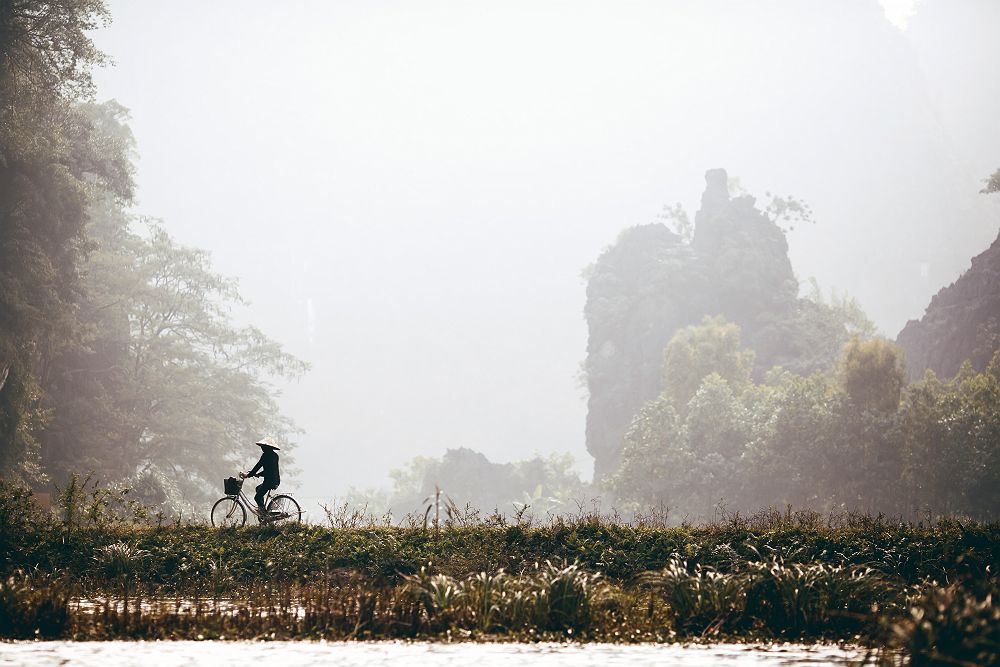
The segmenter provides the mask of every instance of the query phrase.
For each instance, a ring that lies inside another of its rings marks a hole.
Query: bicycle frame
[[[235,496],[230,497],[236,497],[238,502],[239,502],[250,512],[260,518],[261,513],[255,500],[251,502],[243,490],[243,484],[241,483],[239,493]],[[269,489],[264,499],[264,507],[266,508],[271,499],[272,490]]]
[[[273,489],[268,490],[264,498],[264,510],[259,509],[255,501],[250,500],[248,493],[244,491],[243,485],[246,478],[241,478],[236,493],[227,493],[213,505],[211,514],[212,524],[222,526],[231,525],[237,507],[241,507],[242,517],[236,517],[236,522],[241,525],[245,525],[248,512],[262,524],[274,524],[290,519],[296,523],[301,523],[303,512],[298,502],[288,493],[273,494]],[[223,513],[216,516],[217,509],[222,503]],[[227,479],[226,485],[228,491],[232,486]]]

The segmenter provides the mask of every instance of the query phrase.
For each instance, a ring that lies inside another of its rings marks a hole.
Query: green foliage
[[[838,371],[842,386],[847,396],[858,409],[894,412],[898,407],[902,389],[906,382],[906,374],[902,351],[894,344],[883,339],[862,340],[854,338],[845,346]]]
[[[610,479],[608,483],[623,500],[642,499],[642,505],[655,506],[663,504],[674,495],[672,489],[676,489],[678,471],[690,470],[695,458],[685,445],[681,421],[671,400],[661,397],[644,405],[633,421],[625,438],[626,445],[623,451],[620,468]]]
[[[664,207],[658,223],[627,228],[588,270],[586,314],[589,333],[585,372],[588,392],[587,449],[595,458],[595,478],[599,480],[614,473],[624,455],[622,444],[631,421],[647,401],[655,400],[663,390],[663,351],[676,333],[716,315],[741,327],[743,352],[738,344],[727,348],[735,363],[730,369],[716,363],[716,372],[731,383],[742,368],[743,356],[753,354],[752,375],[758,381],[775,364],[804,375],[829,369],[852,334],[869,338],[874,328],[855,302],[846,298],[799,297],[799,285],[789,260],[785,226],[813,220],[808,206],[793,198],[773,198],[761,211],[752,196],[732,192],[734,181],[721,169],[706,173],[706,188],[693,224],[681,205]],[[697,357],[679,360],[691,376],[675,382],[675,408],[681,412],[708,372],[690,365]]]
[[[230,307],[241,302],[235,283],[213,272],[206,252],[177,245],[159,224],[147,220],[135,231],[130,221],[113,210],[96,216],[93,234],[98,248],[91,256],[79,316],[79,335],[52,364],[50,394],[58,407],[53,430],[44,437],[44,453],[49,470],[58,477],[80,469],[99,469],[106,478],[144,487],[147,498],[176,503],[203,497],[229,471],[247,458],[247,445],[268,432],[286,443],[295,427],[280,414],[269,378],[298,376],[308,368],[254,327],[237,327],[231,322]]]
[[[677,332],[665,348],[663,378],[664,396],[671,400],[678,412],[685,413],[689,402],[699,389],[706,377],[713,373],[738,392],[749,383],[755,353],[741,348],[739,327],[719,316],[705,318],[700,325],[689,326]]]
[[[19,118],[18,109],[30,105],[45,108],[58,101],[85,98],[93,93],[91,67],[105,63],[107,57],[96,49],[87,33],[109,22],[109,13],[100,0],[58,0],[42,4],[23,0],[4,3],[0,22],[0,64],[3,68],[3,97],[15,103],[3,110],[8,118]],[[7,132],[14,133],[16,124],[5,122],[3,126]],[[42,119],[26,119],[37,123],[43,126]]]
[[[32,466],[60,480],[85,470],[99,470],[103,479],[135,488],[145,504],[168,503],[177,509],[199,499],[246,456],[246,445],[268,432],[286,441],[295,428],[279,412],[269,378],[298,376],[307,367],[255,328],[234,326],[229,312],[241,301],[235,282],[212,272],[207,252],[178,245],[156,221],[135,218],[125,211],[122,199],[104,187],[89,190],[85,232],[89,253],[79,263],[79,278],[65,305],[73,312],[37,359],[45,371],[38,383],[20,367],[15,367],[0,395],[0,404],[18,401],[11,409],[0,411],[0,425],[16,416],[15,445],[2,468],[9,477]],[[88,124],[90,143],[114,154],[129,154],[134,146],[125,109],[113,102],[77,108]]]
[[[148,517],[148,508],[139,501],[129,496],[132,490],[126,486],[104,487],[94,478],[92,473],[82,478],[74,472],[61,489],[57,486],[59,506],[62,512],[64,526],[69,532],[84,526],[106,525],[116,523],[127,523],[141,522]]]
[[[38,509],[33,500],[32,492],[27,487],[11,484],[0,480],[0,540],[5,536],[23,535],[36,532],[48,526],[51,521],[51,515]],[[0,563],[6,562],[10,555],[8,550],[13,548],[12,544],[5,545],[0,542]],[[0,577],[5,573],[0,570]]]
[[[43,4],[21,1],[0,4],[0,117],[0,379],[0,470],[7,478],[43,482],[36,438],[49,416],[39,389],[49,355],[70,332],[74,313],[73,295],[78,283],[79,265],[88,244],[84,233],[88,203],[95,192],[104,191],[125,202],[132,194],[131,168],[127,159],[127,146],[121,142],[103,140],[82,103],[92,96],[91,67],[103,63],[104,57],[94,46],[87,33],[107,21],[107,11],[100,0],[62,0]]]
[[[666,347],[663,392],[660,398],[649,403],[640,411],[626,435],[621,467],[609,484],[623,500],[632,502],[632,507],[655,505],[684,498],[684,508],[710,507],[721,498],[717,491],[739,485],[740,460],[751,437],[751,413],[741,398],[749,388],[753,354],[740,348],[740,328],[719,318],[706,318],[702,324],[681,329]]]
[[[638,578],[642,585],[656,593],[653,602],[660,599],[668,606],[675,628],[687,634],[702,635],[723,632],[727,634],[761,625],[772,634],[791,637],[822,636],[834,626],[838,634],[856,632],[873,623],[872,607],[899,598],[899,592],[877,572],[869,568],[816,562],[786,564],[781,558],[741,563],[727,572],[697,563],[690,565],[675,553],[662,569],[645,573]]]
[[[908,486],[929,505],[951,512],[964,512],[976,516],[993,516],[1000,504],[1000,438],[1000,352],[983,373],[974,373],[968,366],[955,378],[943,382],[929,371],[921,381],[910,386],[905,396],[901,413]]]
[[[195,500],[244,458],[246,445],[267,432],[286,440],[294,428],[279,412],[270,378],[297,376],[307,368],[255,328],[234,326],[228,313],[240,299],[235,283],[213,272],[206,252],[177,245],[158,223],[129,215],[135,143],[127,124],[128,112],[116,102],[93,104],[92,68],[106,62],[87,34],[108,21],[108,12],[100,0],[65,0],[37,3],[19,1],[0,3],[0,170],[0,473],[7,479],[36,484],[85,470],[100,470],[103,479],[135,485],[146,502]]]
[[[1000,354],[982,374],[968,368],[952,381],[941,381],[932,374],[906,387],[901,353],[893,344],[877,339],[863,341],[856,337],[847,343],[840,361],[829,373],[804,376],[774,368],[762,384],[727,381],[717,373],[706,376],[686,405],[678,407],[668,394],[673,376],[668,375],[663,397],[650,402],[637,414],[627,434],[620,467],[607,485],[628,508],[666,506],[675,517],[706,518],[723,508],[729,511],[785,504],[827,511],[858,508],[912,516],[923,509],[992,519],[1000,515],[1000,361]],[[732,368],[731,355],[721,364]]]
[[[101,548],[94,557],[95,565],[102,576],[112,580],[127,580],[135,576],[150,553],[142,549],[124,542],[115,542]]]
[[[712,568],[706,568],[696,563],[690,571],[687,564],[675,553],[660,570],[643,573],[639,578],[640,585],[652,591],[650,614],[654,613],[657,600],[667,604],[674,628],[686,633],[699,634],[705,633],[713,634],[720,629],[731,625],[735,619],[743,614],[746,606],[745,582],[736,577],[723,576]]]
[[[751,340],[746,341],[762,359],[767,359],[769,364],[804,375],[827,370],[837,361],[844,345],[854,336],[866,340],[876,336],[876,328],[854,299],[834,293],[829,297],[824,296],[817,284],[813,283],[813,289],[807,298],[800,299],[793,308],[780,314],[764,314],[759,319],[759,325]],[[759,379],[764,376],[759,364],[755,375]]]
[[[586,629],[590,624],[593,606],[598,599],[602,590],[600,586],[600,574],[586,571],[576,563],[560,567],[547,561],[543,567],[536,566],[529,576],[529,582],[535,593],[537,624],[543,629],[553,631],[565,631],[569,633]]]
[[[621,641],[722,638],[758,641],[818,639],[881,643],[894,624],[903,649],[916,655],[926,646],[953,656],[983,655],[995,616],[985,599],[996,586],[990,575],[999,564],[1000,526],[951,521],[911,524],[873,516],[771,511],[708,525],[652,528],[585,517],[556,520],[541,526],[479,524],[434,532],[416,528],[363,527],[337,530],[301,525],[281,530],[256,527],[221,531],[204,526],[99,525],[71,531],[45,520],[27,522],[14,533],[0,533],[2,576],[14,575],[0,586],[0,637],[45,636],[82,639],[167,638],[484,638]],[[934,581],[963,581],[970,603],[943,596]],[[67,603],[80,598],[105,600],[95,608]],[[917,613],[931,599],[937,611]],[[975,647],[975,653],[957,652],[961,646]]]
[[[443,574],[432,575],[426,567],[404,579],[406,589],[424,610],[424,622],[433,630],[442,631],[451,626],[472,626],[483,632],[536,630],[572,634],[589,628],[592,618],[593,608],[603,592],[600,575],[581,568],[578,564],[557,565],[547,561],[542,565],[536,564],[518,576],[510,576],[501,569],[493,573],[481,572],[459,579]]]
[[[4,346],[0,332],[0,348],[5,348],[0,350],[0,363],[7,364],[0,370],[4,376],[3,387],[0,387],[0,470],[8,480],[21,483],[39,482],[45,479],[37,436],[51,419],[51,411],[41,405],[42,392],[31,369],[31,355],[24,349],[10,345]]]
[[[995,623],[992,607],[985,604],[1000,552],[1000,525],[947,521],[913,524],[872,516],[770,511],[751,516],[733,515],[716,524],[670,528],[614,522],[592,515],[554,519],[543,525],[479,523],[438,531],[370,525],[334,530],[305,525],[219,530],[200,525],[99,522],[71,528],[25,508],[27,495],[21,488],[0,486],[0,560],[0,637],[51,637],[85,639],[168,638],[477,638],[663,641],[674,638],[817,639],[884,642],[884,629],[896,625],[901,646],[916,655],[928,646],[955,656],[970,645],[980,657],[989,645],[977,639]],[[970,603],[944,606],[933,581],[964,580],[975,594]],[[97,607],[69,605],[71,599],[104,599]],[[920,616],[909,607],[921,608],[932,599],[938,611]]]

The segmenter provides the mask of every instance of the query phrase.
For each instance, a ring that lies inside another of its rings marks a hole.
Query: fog
[[[792,263],[798,277],[854,296],[890,339],[997,236],[1000,204],[977,193],[1000,162],[999,3],[986,1],[885,2],[854,0],[835,3],[775,2],[441,2],[110,2],[114,23],[93,37],[118,63],[97,73],[99,99],[115,98],[129,108],[140,154],[136,211],[158,217],[179,241],[211,250],[216,270],[238,278],[248,305],[240,314],[313,366],[309,374],[284,389],[281,405],[303,430],[294,453],[303,497],[332,497],[349,489],[386,484],[388,471],[415,456],[470,446],[498,462],[568,450],[586,475],[593,465],[583,443],[587,398],[578,378],[587,343],[582,272],[625,227],[653,221],[665,203],[697,210],[707,168],[725,167],[750,194],[789,193],[811,204],[816,221],[788,234]]]

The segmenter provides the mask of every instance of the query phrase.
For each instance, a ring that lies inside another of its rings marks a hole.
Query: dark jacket
[[[263,473],[264,483],[275,488],[280,484],[280,478],[278,464],[278,456],[275,450],[268,448],[263,448],[261,457],[257,463],[248,474],[248,477],[256,476],[257,471],[262,469]]]

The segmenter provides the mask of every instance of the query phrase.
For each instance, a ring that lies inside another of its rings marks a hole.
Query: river
[[[88,667],[185,667],[196,664],[214,667],[249,664],[289,667],[317,667],[334,664],[340,667],[395,667],[415,665],[434,667],[454,667],[470,665],[481,667],[646,667],[656,666],[707,667],[718,665],[747,665],[777,667],[875,664],[866,660],[865,650],[854,647],[786,645],[754,646],[738,644],[696,645],[533,644],[513,643],[333,642],[164,641],[67,642],[0,642],[0,667],[53,667],[66,665]]]

